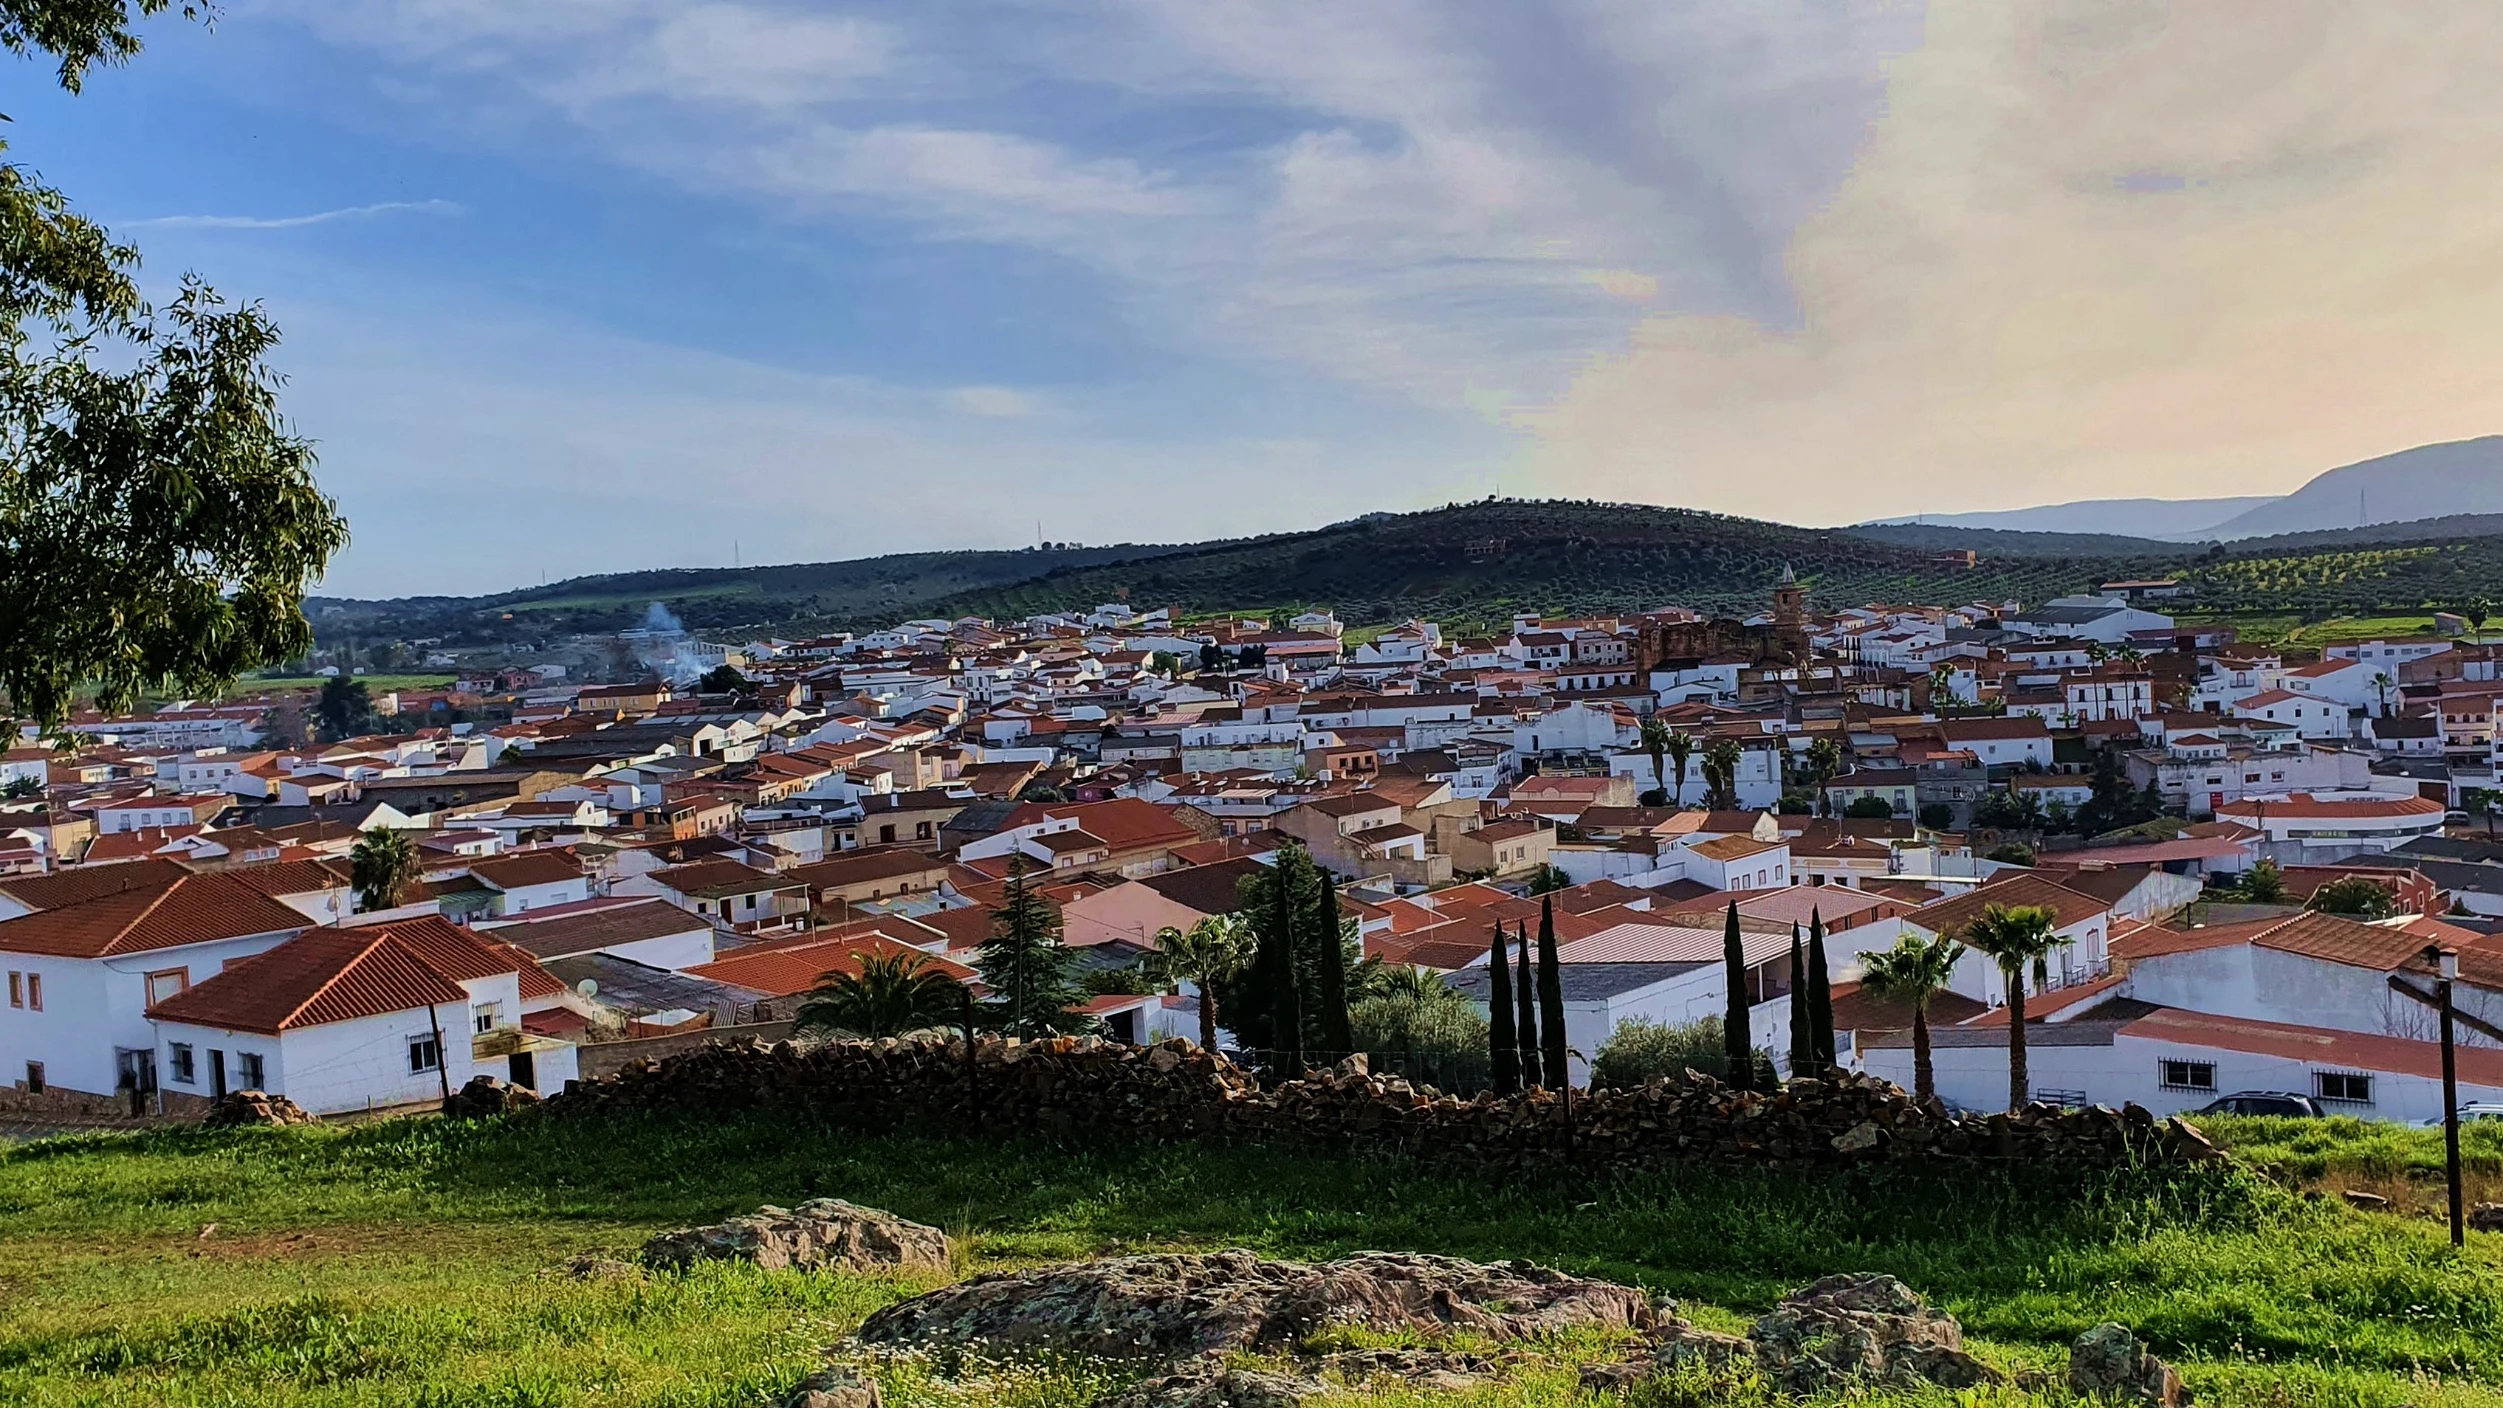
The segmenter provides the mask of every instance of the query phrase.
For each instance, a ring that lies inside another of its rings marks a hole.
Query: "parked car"
[[[2503,1121],[2503,1103],[2471,1101],[2460,1105],[2458,1114],[2463,1125],[2483,1121]],[[2420,1127],[2438,1129],[2444,1126],[2444,1119],[2439,1115],[2418,1122]]]
[[[2202,1107],[2196,1113],[2207,1114],[2311,1118],[2323,1116],[2325,1112],[2312,1097],[2284,1092],[2242,1091],[2221,1097]]]

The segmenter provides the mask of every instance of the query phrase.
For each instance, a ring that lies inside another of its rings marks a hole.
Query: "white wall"
[[[261,1051],[267,1065],[264,1088],[287,1097],[316,1115],[439,1100],[447,1083],[455,1091],[475,1073],[465,1005],[446,1003],[435,1010],[435,1022],[441,1026],[444,1070],[410,1071],[409,1045],[433,1036],[426,1009],[420,1008],[289,1031],[277,1037],[168,1022],[159,1024],[158,1070],[165,1090],[210,1096],[210,1050],[226,1050],[229,1089],[241,1089],[239,1052]],[[195,1082],[188,1086],[173,1082],[170,1046],[179,1041],[194,1045]],[[501,1060],[490,1074],[503,1075]]]
[[[23,1081],[26,1061],[42,1061],[47,1085],[97,1094],[112,1094],[118,1082],[118,1049],[155,1049],[155,1031],[146,1017],[145,973],[187,967],[190,982],[197,983],[220,972],[227,962],[271,949],[293,932],[285,931],[100,960],[0,953],[0,969],[41,975],[44,991],[44,1010],[0,1007],[0,1086]]]

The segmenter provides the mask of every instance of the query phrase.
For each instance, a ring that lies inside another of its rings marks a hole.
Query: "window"
[[[168,1067],[170,1079],[175,1083],[188,1085],[196,1082],[196,1065],[194,1047],[188,1043],[168,1043]]]
[[[165,1001],[187,989],[188,981],[187,967],[149,973],[145,975],[147,1005],[154,1006]]]
[[[440,1068],[442,1063],[441,1048],[436,1038],[430,1035],[412,1040],[408,1043],[409,1067],[412,1074],[434,1071]]]
[[[43,991],[41,974],[30,972],[26,974],[27,1005],[30,1010],[39,1011],[43,1010]]]
[[[240,1076],[243,1089],[265,1090],[265,1069],[264,1058],[260,1053],[239,1052]]]
[[[2216,1089],[2215,1066],[2212,1062],[2165,1060],[2160,1062],[2160,1085],[2166,1089],[2200,1092],[2212,1092]]]
[[[2316,1072],[2313,1077],[2315,1098],[2325,1101],[2368,1105],[2373,1102],[2371,1076],[2362,1074],[2333,1072]]]
[[[22,1008],[24,1004],[23,981],[24,976],[22,972],[13,970],[8,973],[9,1005],[13,1008]]]
[[[491,1032],[501,1023],[501,1003],[496,1001],[477,1003],[473,1007],[473,1028],[476,1033],[483,1034]]]
[[[25,1087],[28,1093],[40,1095],[45,1092],[45,1070],[44,1063],[37,1061],[27,1061],[25,1068]]]

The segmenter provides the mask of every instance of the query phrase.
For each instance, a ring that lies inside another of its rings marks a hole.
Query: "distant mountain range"
[[[1890,518],[1880,523],[2020,532],[2104,535],[2180,542],[2231,541],[2296,533],[2322,532],[2465,515],[2503,513],[2503,435],[2423,446],[2328,470],[2289,495],[2175,500],[2137,498],[2081,501],[2026,509]]]

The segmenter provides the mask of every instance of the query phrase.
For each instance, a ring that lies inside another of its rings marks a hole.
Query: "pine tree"
[[[1056,908],[1027,885],[1023,858],[1012,851],[1003,905],[992,914],[993,934],[978,949],[974,966],[994,996],[985,1004],[992,1023],[1011,1036],[1030,1037],[1083,1029],[1088,1019],[1074,1010],[1084,998],[1073,978],[1077,955],[1061,943],[1061,918]]]
[[[1839,1064],[1833,1020],[1830,976],[1820,910],[1812,909],[1808,943],[1808,959],[1810,970],[1809,1006],[1814,1040],[1814,1055],[1817,1071],[1821,1074],[1832,1072]]]
[[[1794,1079],[1809,1074],[1815,1064],[1812,1020],[1809,1009],[1809,985],[1806,960],[1800,927],[1794,922],[1790,951],[1790,983],[1789,1000],[1790,1036],[1788,1048],[1791,1073]]]
[[[1516,1023],[1512,1020],[1511,973],[1508,936],[1499,921],[1493,927],[1489,961],[1489,1043],[1492,1087],[1498,1095],[1515,1095],[1521,1088]]]
[[[1317,950],[1314,955],[1319,981],[1321,1040],[1328,1050],[1345,1055],[1355,1049],[1347,992],[1348,940],[1343,924],[1334,875],[1320,867],[1317,909],[1307,927]]]
[[[1753,1045],[1749,1025],[1749,1005],[1746,983],[1747,965],[1737,904],[1734,900],[1728,906],[1725,930],[1725,964],[1726,1008],[1723,1026],[1724,1053],[1728,1068],[1727,1081],[1734,1089],[1743,1090],[1752,1088],[1753,1064]]]
[[[1541,1087],[1545,1085],[1540,1037],[1537,1023],[1535,986],[1533,977],[1531,943],[1525,922],[1518,931],[1518,953],[1514,984],[1517,1036],[1524,1087]]]
[[[1570,1087],[1570,1065],[1558,949],[1554,925],[1552,897],[1542,897],[1541,920],[1538,938],[1538,992],[1543,1041],[1542,1066],[1545,1075],[1554,1088],[1561,1090]]]

